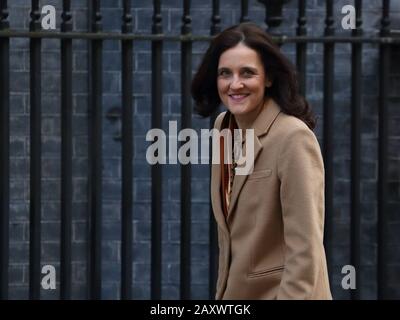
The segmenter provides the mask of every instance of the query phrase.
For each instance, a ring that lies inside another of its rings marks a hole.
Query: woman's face
[[[265,87],[270,84],[266,77],[263,64],[257,52],[241,43],[223,52],[220,57],[219,61],[217,75],[218,73],[217,82],[218,92],[222,102],[229,110],[233,115],[240,116],[259,111],[263,107]]]

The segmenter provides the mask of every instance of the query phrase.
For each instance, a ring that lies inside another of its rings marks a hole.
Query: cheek
[[[252,87],[254,91],[258,93],[263,95],[265,90],[265,87],[264,82],[258,81],[255,83],[254,83]]]
[[[217,83],[217,88],[219,93],[224,93],[227,89],[227,83],[226,85],[225,81],[221,80],[218,80]]]

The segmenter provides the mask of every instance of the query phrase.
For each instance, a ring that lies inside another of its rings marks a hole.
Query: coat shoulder
[[[291,115],[286,114],[281,112],[278,117],[275,123],[275,129],[276,133],[284,139],[291,136],[301,133],[307,136],[311,136],[317,139],[314,133],[303,121],[296,117]]]
[[[275,122],[274,139],[275,141],[279,141],[278,145],[280,145],[280,150],[277,154],[281,154],[286,151],[286,153],[289,149],[298,150],[304,150],[309,148],[320,151],[321,150],[318,139],[314,132],[301,120],[294,116],[286,114],[281,112],[278,117],[277,121]]]
[[[297,158],[301,154],[314,154],[318,158],[318,162],[322,162],[322,156],[319,142],[314,132],[301,120],[293,116],[281,113],[277,124],[276,137],[279,137],[280,145],[278,153],[278,163],[284,157],[288,156],[290,154],[295,154]]]

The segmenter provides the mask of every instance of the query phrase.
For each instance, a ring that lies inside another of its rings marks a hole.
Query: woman
[[[201,63],[192,83],[192,93],[199,115],[210,116],[222,103],[228,110],[220,114],[215,121],[215,129],[229,129],[254,130],[254,141],[243,141],[245,147],[250,142],[254,142],[254,168],[249,175],[235,175],[235,166],[228,164],[213,164],[211,183],[212,206],[218,226],[219,250],[219,269],[216,299],[332,299],[329,285],[325,253],[323,245],[324,207],[324,168],[319,144],[313,132],[315,120],[307,102],[299,95],[295,70],[266,33],[255,24],[244,23],[227,29],[214,38]],[[221,155],[225,160],[228,156],[222,147]]]

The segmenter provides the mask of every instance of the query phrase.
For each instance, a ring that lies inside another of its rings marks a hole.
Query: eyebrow
[[[240,69],[248,69],[254,72],[257,72],[258,71],[257,68],[249,66],[245,66]]]
[[[249,66],[244,66],[239,68],[241,69],[239,70],[247,69],[251,70],[255,72],[257,72],[257,68]],[[225,70],[232,70],[228,67],[220,67],[222,68],[218,68],[218,72]]]

